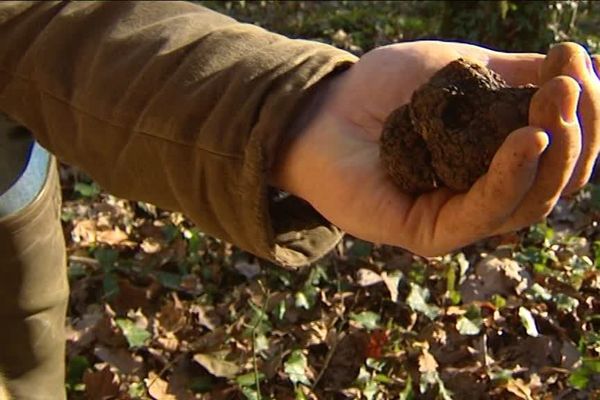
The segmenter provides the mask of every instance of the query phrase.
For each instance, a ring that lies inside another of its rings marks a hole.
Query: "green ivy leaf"
[[[456,328],[461,335],[475,335],[479,334],[481,330],[482,320],[480,319],[476,319],[472,320],[464,316],[460,316],[456,323]]]
[[[101,267],[105,270],[110,270],[114,268],[114,265],[118,259],[119,254],[116,250],[108,248],[97,248],[94,252],[94,257],[99,263]]]
[[[518,313],[522,323],[528,335],[534,337],[538,337],[539,335],[536,324],[535,320],[530,311],[524,307],[520,307]]]
[[[564,312],[571,313],[575,311],[579,305],[579,301],[578,300],[563,293],[559,293],[554,296],[554,300],[556,304],[558,310]]]
[[[87,358],[78,354],[77,356],[72,357],[69,361],[67,369],[66,384],[67,389],[70,390],[77,391],[82,381],[85,370],[91,366]]]
[[[107,298],[111,298],[116,295],[119,291],[118,280],[116,275],[112,272],[106,272],[103,278],[103,286],[104,294]]]
[[[529,289],[536,299],[548,300],[552,299],[552,293],[550,292],[545,288],[537,283],[534,283],[531,287],[530,289]]]
[[[211,391],[214,385],[213,377],[209,375],[205,375],[203,376],[199,376],[192,378],[189,384],[189,388],[195,393],[205,393]]]
[[[237,384],[243,387],[248,386],[253,386],[256,384],[257,380],[261,382],[264,378],[266,376],[262,373],[255,374],[254,372],[251,372],[246,374],[240,375],[235,378]]]
[[[286,304],[285,300],[281,300],[276,306],[273,311],[275,315],[278,320],[283,320],[284,317],[286,312]]]
[[[246,399],[251,400],[259,400],[262,398],[256,390],[252,388],[247,386],[243,386],[241,389],[242,392],[246,398]]]
[[[131,398],[136,399],[142,399],[146,393],[146,387],[144,383],[142,382],[134,382],[129,385],[128,392],[128,394]]]
[[[371,243],[356,239],[355,239],[352,244],[348,251],[348,255],[355,258],[366,258],[371,254],[373,246]]]
[[[379,391],[378,384],[374,381],[372,380],[367,382],[363,390],[363,396],[368,400],[374,400]]]
[[[92,198],[98,195],[101,191],[101,190],[98,185],[94,182],[90,183],[78,182],[74,184],[74,191],[81,195],[81,196],[89,198]]]
[[[405,384],[405,388],[404,389],[400,394],[399,400],[415,400],[416,396],[412,389],[412,379],[410,375],[408,375],[408,378]]]
[[[308,298],[304,292],[297,292],[295,296],[295,306],[299,308],[303,308],[307,310],[311,309],[311,302],[309,302]]]
[[[441,312],[438,306],[427,304],[427,300],[429,299],[429,292],[427,288],[424,288],[417,284],[411,282],[411,290],[405,302],[415,311],[420,312],[427,316],[429,319],[433,320],[440,315]]]
[[[368,330],[372,330],[378,328],[379,325],[380,317],[377,313],[370,311],[365,311],[357,314],[353,313],[350,313],[350,319],[357,322],[361,325]]]
[[[128,343],[130,348],[142,347],[145,343],[152,335],[146,330],[135,325],[135,323],[128,319],[116,319],[116,324],[122,331]]]
[[[290,380],[295,385],[301,383],[308,386],[310,383],[306,374],[306,369],[308,364],[306,357],[301,350],[294,350],[286,360],[284,364],[284,371],[288,376]]]
[[[170,272],[161,271],[157,271],[155,274],[156,278],[163,287],[175,290],[179,290],[181,287],[181,276]]]
[[[579,390],[584,390],[587,386],[589,382],[589,377],[590,373],[588,369],[583,367],[580,367],[571,373],[568,379],[569,384],[573,387]]]

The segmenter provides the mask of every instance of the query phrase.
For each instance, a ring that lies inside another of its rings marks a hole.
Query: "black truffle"
[[[521,127],[528,125],[528,114],[530,101],[537,88],[533,86],[509,87],[498,74],[482,66],[459,59],[450,63],[433,75],[429,81],[413,93],[410,103],[392,112],[385,122],[381,138],[381,157],[383,164],[396,184],[404,191],[413,194],[423,193],[444,185],[455,191],[467,191],[477,179],[487,171],[494,155],[508,134]]]

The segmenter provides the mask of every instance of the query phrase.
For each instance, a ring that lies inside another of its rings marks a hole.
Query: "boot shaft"
[[[52,160],[48,168],[46,180],[40,192],[31,203],[16,213],[0,218],[0,327],[0,370],[4,373],[6,386],[14,400],[60,400],[65,398],[64,386],[65,318],[68,296],[68,282],[66,276],[66,259],[65,246],[60,219],[60,190],[56,162]]]

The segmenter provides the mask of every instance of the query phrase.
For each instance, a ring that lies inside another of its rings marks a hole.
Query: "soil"
[[[466,191],[487,171],[494,155],[508,134],[515,130],[528,124],[528,114],[530,101],[538,87],[531,86],[509,87],[498,74],[482,66],[463,59],[457,59],[438,71],[430,80],[413,93],[410,103],[402,106],[391,113],[384,124],[381,141],[381,159],[394,182],[406,193],[419,194],[444,186],[456,191]]]

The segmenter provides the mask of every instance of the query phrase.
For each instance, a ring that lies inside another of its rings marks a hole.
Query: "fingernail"
[[[550,144],[550,139],[551,141],[550,135],[546,132],[542,132],[544,136],[541,136],[539,141],[536,146],[531,146],[528,150],[527,155],[527,159],[531,162],[537,162],[539,158],[546,150]]]
[[[592,62],[590,55],[585,57],[585,62],[588,73],[593,76],[595,73]]]
[[[593,67],[591,63],[590,55],[582,48],[578,48],[575,52],[572,48],[569,53],[569,57],[565,61],[563,65],[561,70],[562,74],[570,76],[574,79],[581,85],[582,85],[589,75],[591,73],[593,73]],[[582,68],[581,62],[581,58],[584,58],[585,69]]]

